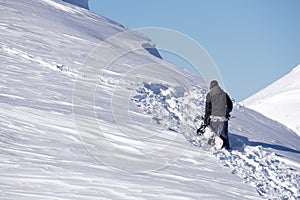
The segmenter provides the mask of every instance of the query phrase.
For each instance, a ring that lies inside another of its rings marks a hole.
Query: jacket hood
[[[210,88],[210,92],[212,95],[217,94],[223,93],[224,92],[220,87],[219,85],[215,85],[214,87]]]
[[[214,80],[210,82],[210,87],[209,88],[211,89],[216,86],[218,86],[218,82],[215,80]]]

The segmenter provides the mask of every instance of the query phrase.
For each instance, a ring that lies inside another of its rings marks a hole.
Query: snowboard
[[[193,137],[192,142],[194,145],[199,146],[203,146],[202,143],[205,143],[209,145],[209,146],[213,146],[215,149],[220,150],[223,146],[223,140],[218,136],[217,135],[210,126],[203,126],[204,122],[203,117],[200,118],[202,119],[197,118],[194,120],[196,128],[197,127],[203,127],[202,131],[195,136]]]
[[[217,150],[218,148],[218,150],[222,148],[223,144],[223,140],[218,136],[216,134],[212,129],[210,126],[209,126],[205,128],[205,132],[203,134],[204,139],[206,140],[209,145],[214,146]]]

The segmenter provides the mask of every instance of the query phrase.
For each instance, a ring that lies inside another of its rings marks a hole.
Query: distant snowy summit
[[[78,6],[86,9],[89,10],[88,0],[62,0],[65,2]]]
[[[256,111],[261,113],[270,118],[283,124],[295,132],[300,136],[300,108],[299,104],[300,100],[300,64],[289,73],[275,82],[259,92],[250,97],[243,102],[245,106]]]

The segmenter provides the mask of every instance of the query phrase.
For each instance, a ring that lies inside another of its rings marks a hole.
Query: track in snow
[[[284,163],[280,157],[274,153],[260,146],[248,146],[245,144],[238,144],[243,146],[243,148],[238,147],[237,149],[229,151],[225,150],[217,151],[210,148],[201,143],[194,143],[204,150],[214,154],[224,167],[230,167],[232,173],[237,175],[244,179],[244,182],[248,183],[255,187],[258,194],[269,199],[289,199],[293,200],[300,199],[300,173],[296,170]],[[159,123],[163,123],[165,127],[176,131],[184,135],[188,142],[192,142],[193,134],[195,130],[193,119],[203,111],[206,90],[193,87],[193,91],[183,91],[178,88],[173,88],[167,85],[151,83],[145,83],[142,87],[137,90],[137,94],[133,97],[133,101],[145,112],[152,116]]]
[[[218,151],[214,153],[224,166],[232,168],[232,173],[237,175],[243,178],[245,182],[250,184],[255,187],[257,191],[260,195],[268,198],[269,199],[287,199],[291,200],[300,199],[300,173],[294,169],[286,165],[276,154],[266,150],[260,146],[253,147],[249,146],[246,146],[243,152],[236,150],[228,151],[224,150]]]

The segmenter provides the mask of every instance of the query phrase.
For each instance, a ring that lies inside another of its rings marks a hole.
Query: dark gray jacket
[[[210,87],[210,91],[207,95],[206,98],[205,117],[205,124],[209,124],[210,120],[210,116],[217,116],[229,118],[229,113],[232,111],[233,105],[231,100],[228,94],[222,90],[219,86],[220,85],[216,85],[211,88]]]

